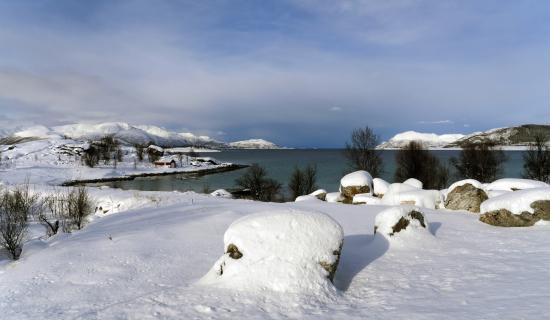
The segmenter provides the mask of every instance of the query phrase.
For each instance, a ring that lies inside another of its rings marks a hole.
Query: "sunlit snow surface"
[[[550,226],[541,224],[528,228],[497,228],[478,222],[476,214],[422,209],[429,223],[428,230],[433,236],[413,238],[402,241],[389,241],[373,234],[374,218],[385,206],[348,205],[315,201],[280,204],[270,204],[187,193],[139,192],[102,189],[92,191],[93,198],[101,202],[124,203],[124,212],[107,215],[100,214],[82,231],[45,240],[35,240],[26,244],[20,261],[10,264],[4,256],[0,265],[0,312],[2,319],[253,319],[276,318],[325,319],[542,319],[550,317],[550,306],[547,302],[550,297]],[[224,233],[231,223],[249,213],[294,209],[326,213],[336,220],[344,229],[344,247],[335,280],[336,292],[328,297],[314,292],[299,295],[266,291],[243,291],[200,286],[196,283],[223,253]],[[35,226],[30,234],[38,234],[41,227]]]

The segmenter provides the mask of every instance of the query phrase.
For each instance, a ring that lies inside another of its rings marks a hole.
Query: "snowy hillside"
[[[550,136],[550,125],[523,125],[521,126],[503,128],[499,128],[488,130],[484,132],[478,132],[470,134],[449,144],[448,147],[459,147],[469,143],[491,142],[497,145],[504,146],[527,146],[529,143],[534,141],[534,138],[538,133],[546,136]]]
[[[244,149],[279,149],[280,147],[273,143],[262,139],[251,139],[247,140],[239,141],[228,143],[229,147],[233,148]]]
[[[0,132],[2,138],[10,137],[9,139],[5,139],[7,144],[16,142],[22,139],[55,139],[68,138],[78,140],[96,140],[107,135],[113,136],[124,144],[128,145],[153,143],[153,144],[165,147],[182,147],[191,146],[216,148],[270,149],[280,148],[273,143],[260,139],[253,139],[235,142],[229,144],[215,140],[207,136],[200,136],[185,132],[180,133],[167,130],[160,127],[148,125],[131,125],[127,123],[119,122],[114,122],[110,123],[90,124],[80,123],[53,127],[39,126],[26,127],[9,132],[5,131]]]
[[[398,149],[402,148],[412,141],[419,141],[424,144],[425,147],[432,148],[441,148],[455,141],[464,137],[464,134],[447,134],[439,135],[432,133],[423,133],[412,131],[407,131],[396,135],[386,142],[381,143],[378,147],[380,149]]]

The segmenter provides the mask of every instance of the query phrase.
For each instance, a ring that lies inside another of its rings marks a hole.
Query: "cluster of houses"
[[[154,147],[158,148],[154,151],[160,151],[161,156],[158,160],[154,161],[155,167],[164,168],[173,168],[182,167],[183,165],[202,166],[208,164],[217,165],[221,164],[216,160],[209,157],[205,157],[191,156],[183,153],[179,153],[164,155],[167,153],[159,147],[155,146]]]

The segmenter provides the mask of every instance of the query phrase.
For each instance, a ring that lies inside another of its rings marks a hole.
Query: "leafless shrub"
[[[79,230],[83,227],[87,217],[93,212],[93,207],[92,200],[88,193],[87,189],[82,186],[73,189],[68,193],[67,198],[67,207],[64,216],[68,226],[75,228]]]
[[[401,182],[410,178],[414,178],[422,181],[425,188],[428,189],[439,189],[445,187],[449,179],[449,171],[447,167],[442,165],[437,157],[433,155],[430,151],[425,149],[421,143],[416,141],[411,141],[408,145],[401,149],[396,153],[396,170],[394,176],[394,181]]]
[[[302,195],[306,195],[311,193],[317,189],[316,185],[316,181],[317,169],[315,165],[309,165],[302,170],[296,166],[292,174],[288,186],[291,194],[292,200]]]
[[[458,158],[452,158],[451,162],[461,178],[466,178],[475,179],[481,182],[490,182],[496,180],[502,172],[502,164],[506,161],[506,157],[502,151],[496,148],[495,144],[488,142],[483,142],[481,143],[470,143],[464,146],[463,147]]]
[[[281,184],[275,180],[267,177],[267,171],[262,167],[257,164],[252,164],[243,175],[235,181],[237,185],[248,191],[252,199],[260,201],[275,201],[280,196]]]
[[[23,185],[17,187],[13,190],[3,190],[0,195],[0,243],[11,255],[14,260],[19,259],[22,251],[22,243],[26,234],[28,226],[27,220],[29,216],[35,214],[40,208],[38,201],[39,195],[30,193],[28,182]]]

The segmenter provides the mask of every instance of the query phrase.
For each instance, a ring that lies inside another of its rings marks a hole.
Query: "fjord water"
[[[304,167],[309,164],[315,164],[317,168],[317,184],[319,188],[323,188],[329,191],[337,191],[340,179],[348,168],[341,149],[285,149],[283,150],[229,150],[216,153],[203,154],[206,156],[211,156],[221,161],[243,164],[258,163],[268,171],[269,176],[281,182],[285,188],[292,172],[295,167]],[[242,175],[245,169],[234,171],[202,176],[175,175],[141,178],[129,181],[119,181],[100,184],[124,189],[139,190],[155,190],[168,191],[173,190],[186,191],[193,190],[202,193],[206,187],[210,190],[222,188],[227,189],[235,188],[235,179]],[[504,163],[502,177],[521,177],[523,161],[522,157],[523,151],[505,151],[508,160]],[[395,167],[395,150],[385,150],[381,152],[384,165],[384,172],[380,177],[392,183]],[[434,150],[433,153],[439,158],[442,163],[447,163],[452,156],[457,157],[460,151],[452,150]]]

